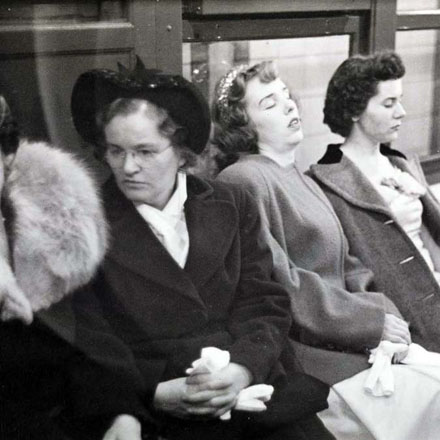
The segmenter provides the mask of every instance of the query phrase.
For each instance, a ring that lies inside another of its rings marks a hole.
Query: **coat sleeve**
[[[252,372],[255,384],[264,382],[270,371],[278,360],[285,345],[291,324],[290,303],[287,292],[280,284],[273,281],[272,276],[272,257],[262,234],[261,223],[257,208],[250,195],[243,191],[236,191],[240,194],[236,198],[240,219],[241,270],[239,284],[232,307],[229,328],[235,341],[229,349],[231,356],[231,361],[244,365]]]
[[[129,347],[114,334],[104,317],[100,304],[94,292],[94,282],[76,292],[74,296],[74,306],[76,322],[75,347],[79,354],[74,364],[70,366],[70,382],[71,410],[77,420],[88,420],[92,423],[100,420],[109,425],[104,428],[109,428],[112,419],[121,414],[130,414],[138,418],[144,425],[152,422],[152,418],[144,403],[145,384],[136,364],[134,357]]]
[[[350,254],[348,248],[348,244],[344,236],[344,241],[346,250],[345,255],[345,280],[348,292],[372,292],[374,287],[374,273],[368,268],[356,257]],[[398,317],[403,319],[402,315],[395,304],[385,295],[383,295],[384,308],[386,313],[390,313]]]
[[[264,239],[269,245],[273,257],[274,279],[287,288],[290,296],[293,321],[291,336],[303,343],[320,347],[363,352],[368,348],[376,347],[380,341],[383,330],[385,314],[388,310],[389,301],[382,293],[362,291],[362,284],[368,284],[370,273],[352,260],[345,261],[350,288],[357,284],[358,289],[348,290],[329,283],[318,274],[300,267],[291,259],[282,246],[272,234],[270,221],[271,203],[269,194],[264,191],[265,186],[251,178],[246,178],[229,174],[225,180],[234,182],[247,189],[257,203],[259,213],[262,220],[262,228]]]

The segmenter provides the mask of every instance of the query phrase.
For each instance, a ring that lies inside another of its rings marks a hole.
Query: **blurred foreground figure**
[[[83,362],[81,352],[74,347],[74,322],[69,305],[70,295],[75,289],[87,283],[93,275],[106,249],[106,225],[95,186],[85,167],[71,155],[46,144],[20,140],[17,125],[4,98],[0,95],[0,141],[1,149],[0,172],[1,208],[3,219],[0,228],[0,438],[9,440],[28,439],[66,439],[61,427],[64,417],[75,404],[69,370],[75,365],[78,369]],[[78,382],[78,391],[83,388]]]

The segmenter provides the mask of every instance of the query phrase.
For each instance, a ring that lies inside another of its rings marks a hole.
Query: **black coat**
[[[158,383],[185,375],[185,371],[199,355],[202,348],[210,345],[230,351],[232,361],[244,365],[252,372],[254,383],[273,383],[276,390],[270,410],[265,413],[268,425],[294,421],[313,414],[326,407],[327,387],[313,378],[292,372],[294,361],[287,337],[291,324],[289,297],[283,287],[271,280],[272,258],[268,247],[261,239],[259,216],[253,200],[242,190],[217,182],[210,184],[188,175],[188,198],[184,207],[190,240],[188,260],[183,270],[171,257],[130,201],[125,198],[111,179],[104,188],[105,206],[111,229],[111,246],[101,270],[92,286],[93,296],[88,292],[78,296],[77,313],[85,324],[77,338],[87,340],[94,359],[118,372],[120,381],[127,380],[129,393],[117,396],[118,401],[133,404],[131,411],[125,407],[120,411],[132,413],[147,421],[153,418],[157,425],[174,423],[171,417],[165,419],[154,411],[153,396]],[[98,407],[105,412],[107,403],[114,410],[116,400],[104,402],[98,397],[90,402],[90,411]]]

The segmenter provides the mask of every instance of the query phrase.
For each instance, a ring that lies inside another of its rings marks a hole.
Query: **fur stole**
[[[107,246],[107,227],[98,193],[97,187],[85,166],[70,153],[54,148],[44,143],[22,141],[13,162],[4,186],[4,194],[13,210],[12,233],[12,247],[10,251],[16,283],[28,302],[23,304],[23,298],[17,297],[16,285],[7,286],[10,298],[4,304],[2,314],[3,319],[17,317],[29,323],[32,318],[32,313],[49,307],[77,288],[85,284],[91,279],[103,257]],[[31,313],[27,312],[22,307],[30,307]],[[0,271],[4,272],[1,264]]]

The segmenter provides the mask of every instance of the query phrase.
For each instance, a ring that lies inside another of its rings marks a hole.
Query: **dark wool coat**
[[[320,185],[332,204],[340,220],[349,242],[351,252],[375,273],[375,288],[385,293],[396,305],[405,319],[409,322],[413,341],[419,343],[429,350],[440,351],[440,288],[427,264],[413,243],[398,223],[385,202],[369,181],[362,173],[348,158],[344,156],[338,146],[334,145],[329,147],[325,156],[317,164],[311,167],[310,173]],[[424,210],[423,215],[423,223],[426,232],[435,243],[433,250],[434,261],[438,260],[438,252],[437,245],[440,245],[440,206],[429,188],[426,195],[421,198]],[[381,152],[388,157],[393,165],[411,174],[421,183],[427,186],[421,167],[415,156],[407,159],[403,154],[382,145]]]
[[[141,418],[145,417],[145,409],[149,410],[158,426],[163,425],[167,436],[181,439],[185,431],[197,439],[198,428],[212,436],[219,421],[203,422],[182,421],[154,413],[153,398],[158,383],[185,375],[185,371],[199,355],[202,348],[210,345],[230,351],[232,361],[244,365],[252,372],[254,383],[273,383],[276,389],[269,411],[255,418],[265,420],[268,426],[283,420],[290,423],[303,417],[312,415],[326,405],[327,386],[308,376],[290,374],[294,362],[289,351],[284,349],[291,324],[289,298],[281,285],[271,281],[272,259],[268,247],[261,239],[259,217],[252,199],[242,190],[218,183],[209,184],[193,176],[187,176],[188,198],[184,207],[190,240],[188,260],[183,270],[172,258],[128,199],[121,193],[112,178],[104,187],[104,198],[113,241],[104,263],[92,287],[98,300],[93,304],[88,293],[77,304],[79,316],[90,323],[89,333],[78,337],[87,339],[96,349],[94,358],[118,372],[134,386],[125,396],[115,396],[113,403],[95,400],[96,409],[105,412],[105,404],[116,405],[123,401],[133,403],[133,397],[138,399],[131,410],[123,409]],[[121,358],[112,354],[113,349],[126,351],[126,356]],[[281,355],[289,369],[287,377],[279,360]],[[232,420],[240,420],[249,418],[233,414]]]

